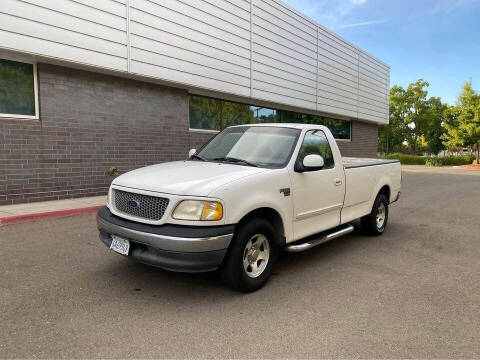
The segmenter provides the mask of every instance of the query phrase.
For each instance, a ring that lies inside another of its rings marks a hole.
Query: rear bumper
[[[129,240],[131,245],[128,257],[139,262],[173,271],[188,272],[201,272],[215,270],[221,264],[226,253],[234,232],[234,225],[207,227],[194,227],[167,225],[157,226],[143,224],[123,219],[111,214],[107,207],[100,209],[97,215],[97,224],[100,234],[100,240],[109,248],[112,241],[112,234]]]

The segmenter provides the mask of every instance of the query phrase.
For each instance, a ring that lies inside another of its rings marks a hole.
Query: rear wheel
[[[245,292],[249,292],[257,290],[265,284],[271,275],[273,267],[276,261],[278,254],[278,248],[275,231],[272,225],[265,219],[258,218],[251,220],[240,226],[236,232],[230,248],[220,270],[221,277],[227,285],[237,290]]]
[[[377,236],[383,234],[386,228],[388,220],[389,207],[389,203],[387,197],[383,194],[379,194],[376,199],[373,206],[372,211],[369,215],[362,217],[361,220],[362,228],[370,235]]]

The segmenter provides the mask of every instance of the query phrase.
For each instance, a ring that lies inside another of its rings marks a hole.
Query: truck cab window
[[[286,127],[264,126],[240,126],[225,129],[202,148],[201,148],[197,154],[208,161],[231,161],[232,159],[239,160],[253,164],[260,167],[267,167],[278,168],[286,166],[292,155],[301,130]]]
[[[298,157],[300,161],[303,161],[304,157],[311,154],[320,155],[323,157],[325,165],[323,169],[329,169],[334,168],[334,160],[332,151],[327,138],[325,134],[322,130],[310,130],[306,132],[306,133],[301,146]]]

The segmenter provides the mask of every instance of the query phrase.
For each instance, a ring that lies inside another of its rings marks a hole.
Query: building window
[[[36,71],[36,66],[32,64],[2,59],[0,59],[0,117],[17,118],[38,118]]]
[[[289,111],[272,109],[210,98],[201,96],[191,95],[189,103],[190,129],[219,131],[229,126],[245,124],[266,123],[299,123],[324,125],[328,127],[336,139],[345,140],[351,140],[351,122],[346,120],[341,120],[315,115],[306,114]]]

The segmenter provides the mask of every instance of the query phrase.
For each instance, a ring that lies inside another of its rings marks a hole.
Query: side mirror
[[[189,153],[188,154],[188,158],[190,158],[196,153],[196,149],[190,149]]]
[[[324,160],[322,156],[316,154],[306,155],[302,162],[298,161],[295,166],[295,171],[300,172],[308,172],[320,170],[324,167]]]

